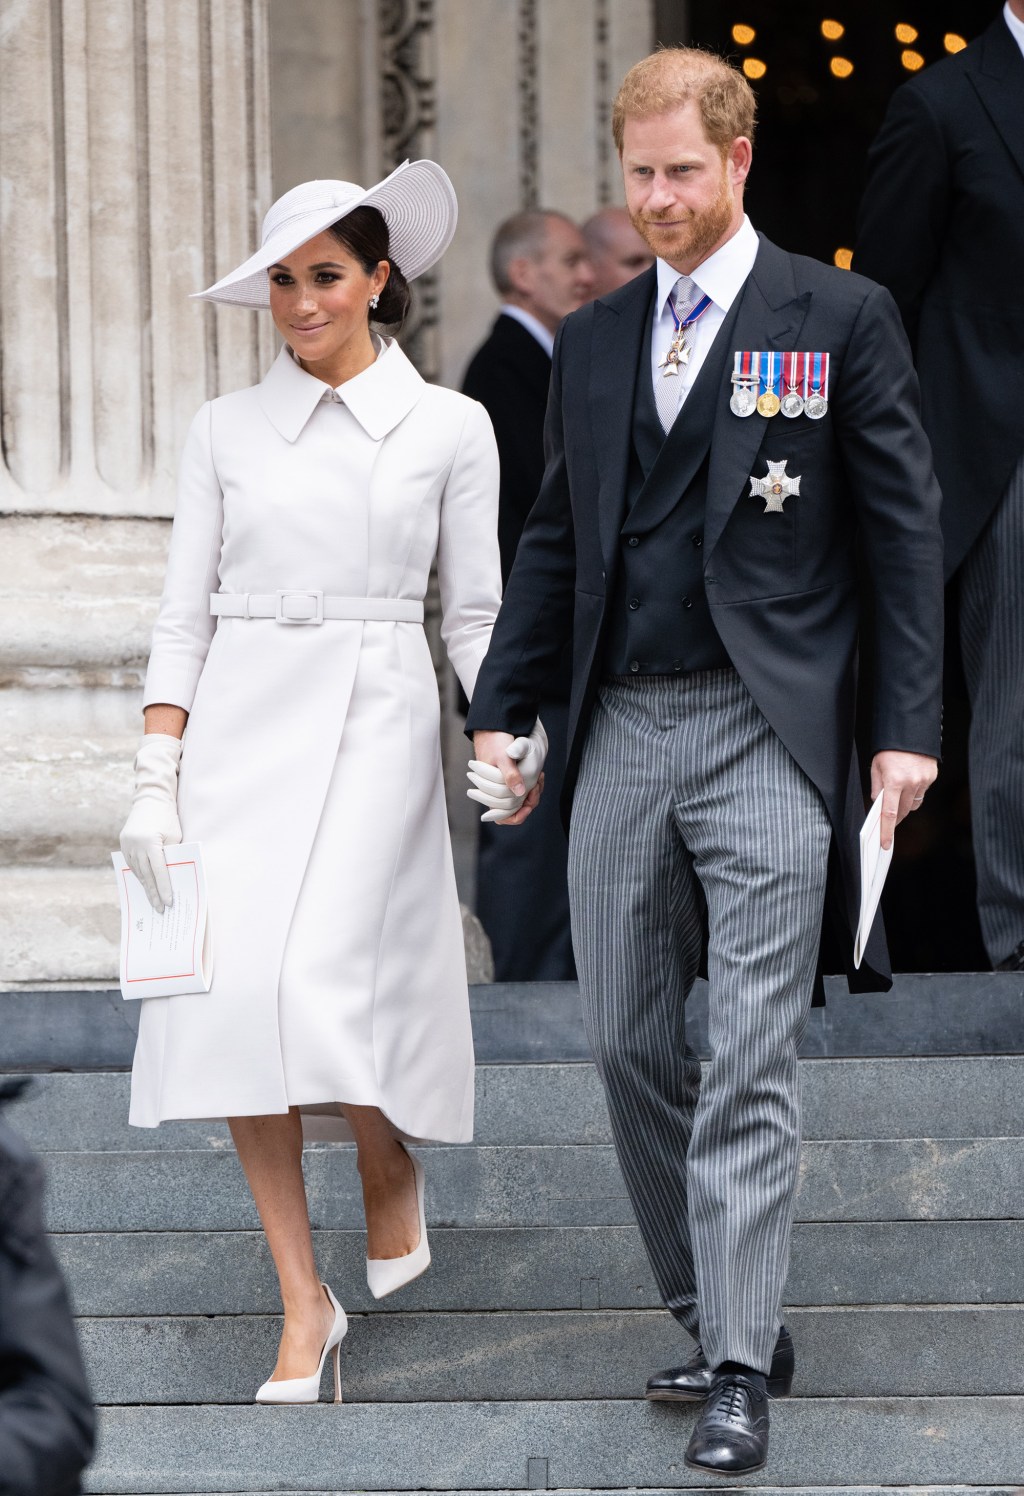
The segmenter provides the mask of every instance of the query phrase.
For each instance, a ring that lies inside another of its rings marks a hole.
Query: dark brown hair
[[[330,226],[329,231],[344,249],[359,261],[369,276],[382,260],[390,264],[390,273],[376,309],[369,312],[369,321],[388,326],[401,326],[410,310],[411,292],[404,276],[390,254],[389,232],[386,221],[379,210],[369,205],[361,205]]]

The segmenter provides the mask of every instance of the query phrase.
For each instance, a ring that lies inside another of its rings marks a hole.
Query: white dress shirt
[[[517,321],[532,335],[545,351],[550,359],[553,355],[554,335],[536,317],[521,307],[511,304],[503,304],[500,309],[501,313],[510,317]]]
[[[1003,6],[1003,17],[1010,31],[1024,56],[1024,22],[1012,10],[1008,2]]]
[[[746,214],[737,232],[697,268],[691,277],[700,293],[710,296],[712,303],[691,329],[691,356],[672,382],[678,386],[679,408],[685,400],[726,316],[752,269],[760,242],[748,218]],[[668,299],[679,277],[679,272],[659,257],[656,262],[657,272],[657,288],[653,312],[654,322],[651,349],[654,388],[664,376],[658,365],[677,334]]]

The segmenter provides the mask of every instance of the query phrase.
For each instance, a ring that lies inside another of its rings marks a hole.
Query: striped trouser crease
[[[602,686],[591,723],[573,807],[569,867],[573,935],[588,1036],[606,1092],[616,1151],[665,1306],[701,1342],[711,1366],[730,1359],[767,1371],[779,1326],[800,1148],[797,1047],[812,1000],[831,832],[821,797],[765,721],[734,670],[715,670],[679,677],[616,677]],[[698,972],[705,905],[708,925],[710,1063],[703,1070],[685,1035],[685,1001]]]
[[[1024,603],[1024,462],[1022,458],[1001,501],[960,570],[960,618],[962,658],[970,701],[969,772],[979,917],[986,949],[994,966],[1011,955],[1024,938]]]

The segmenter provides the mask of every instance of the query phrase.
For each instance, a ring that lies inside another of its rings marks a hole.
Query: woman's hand
[[[481,821],[507,825],[520,825],[536,806],[543,791],[543,767],[548,749],[548,738],[539,717],[529,736],[513,738],[511,734],[496,732],[479,732],[474,735],[474,759],[470,761],[468,776],[473,786],[466,794],[487,808]]]
[[[142,740],[135,759],[135,787],[131,810],[120,836],[121,850],[132,871],[141,883],[152,906],[160,914],[173,903],[173,895],[163,847],[180,843],[182,836],[177,810],[177,781],[182,745],[180,737],[151,731]]]

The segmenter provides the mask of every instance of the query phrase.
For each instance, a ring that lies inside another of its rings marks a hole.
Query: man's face
[[[519,302],[553,333],[564,317],[587,301],[592,293],[594,278],[586,245],[580,232],[574,225],[559,217],[549,217],[543,249],[535,258],[522,258],[511,263],[510,274]]]
[[[608,212],[602,223],[600,247],[591,251],[595,280],[593,292],[594,297],[604,296],[624,285],[650,267],[654,257],[648,245],[633,226],[626,210],[618,209]]]
[[[627,206],[634,226],[655,253],[683,273],[690,273],[739,227],[743,217],[742,194],[751,156],[750,142],[743,136],[734,141],[725,157],[706,137],[697,104],[693,100],[674,110],[644,119],[625,120],[622,160]]]

